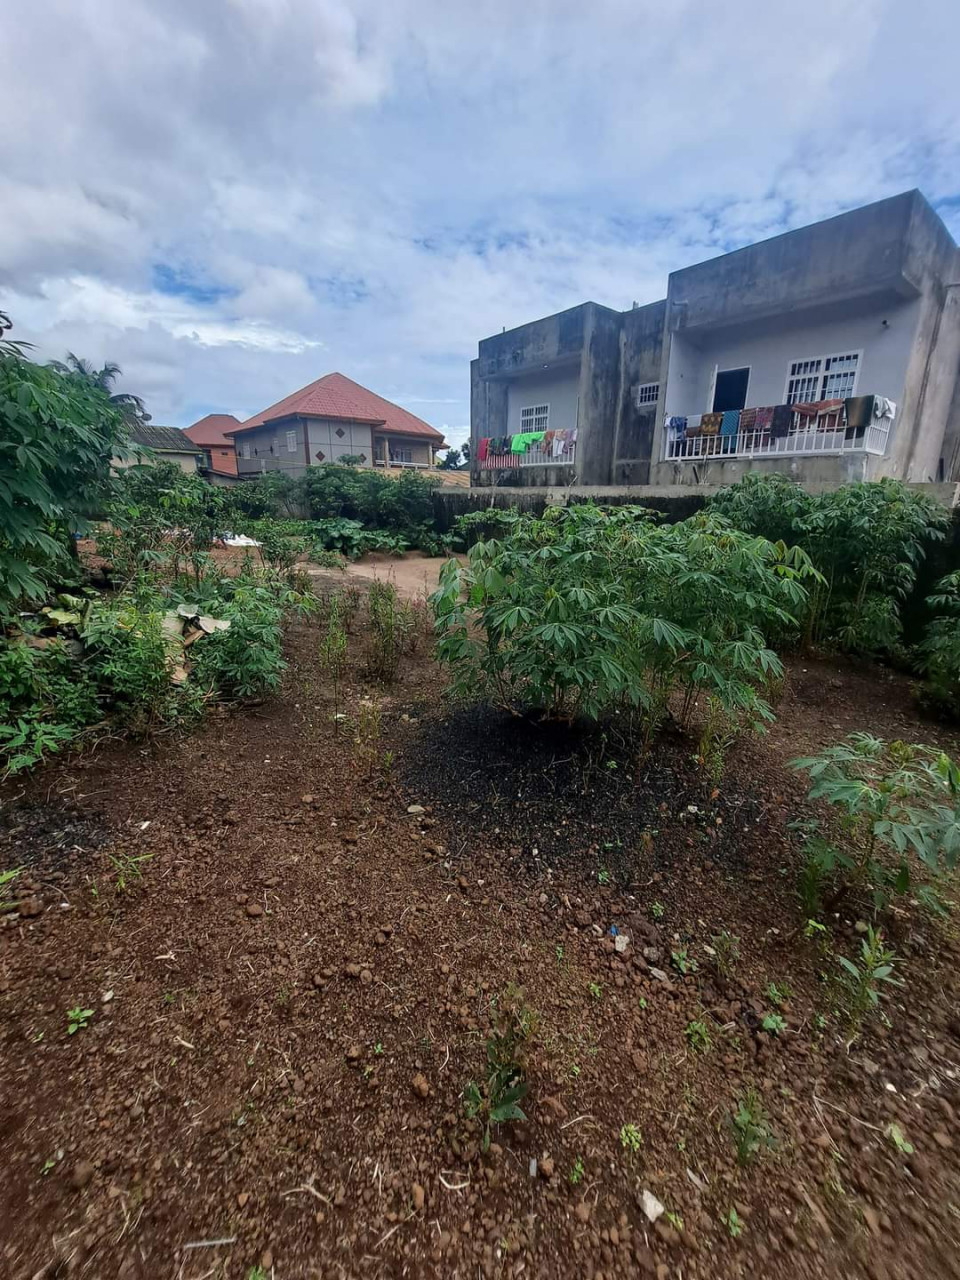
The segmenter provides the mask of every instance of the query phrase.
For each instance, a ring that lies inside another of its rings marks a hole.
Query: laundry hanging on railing
[[[789,434],[793,420],[793,416],[791,406],[784,404],[773,406],[770,427],[771,438],[776,439],[785,437]]]
[[[527,452],[531,445],[538,445],[543,439],[546,433],[545,431],[534,431],[532,432],[524,432],[516,434],[512,437],[511,452],[514,454],[521,454]]]
[[[726,438],[736,437],[740,429],[741,414],[740,410],[729,410],[723,412],[720,427],[720,436]]]
[[[846,424],[849,429],[863,429],[869,426],[875,417],[876,395],[866,395],[864,396],[852,397],[845,399]]]

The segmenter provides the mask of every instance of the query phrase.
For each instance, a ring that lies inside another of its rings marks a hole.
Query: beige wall
[[[174,464],[187,474],[196,474],[198,469],[198,456],[193,453],[181,453],[169,451],[155,451],[153,456],[133,454],[128,458],[123,460],[116,458],[112,459],[112,466],[120,470],[137,464],[150,465],[161,462],[170,462]]]
[[[384,447],[388,448],[390,460],[395,463],[403,461],[408,464],[433,465],[433,454],[430,442],[415,438],[405,438],[393,435],[375,437],[376,458],[381,462],[384,458]]]

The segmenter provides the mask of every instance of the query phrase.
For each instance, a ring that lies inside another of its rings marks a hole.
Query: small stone
[[[407,813],[411,815],[420,815],[426,812],[425,808],[421,805],[417,804],[412,804],[407,807]]]
[[[591,1210],[589,1204],[581,1199],[575,1207],[575,1215],[580,1222],[585,1223],[589,1222]]]
[[[943,1130],[938,1130],[933,1133],[933,1139],[940,1148],[945,1150],[953,1147],[953,1139]]]
[[[641,1195],[641,1206],[647,1218],[651,1223],[655,1223],[660,1216],[665,1212],[665,1206],[651,1193],[644,1188]]]
[[[313,974],[312,980],[314,987],[321,988],[326,985],[327,979],[321,974]]]
[[[545,1157],[540,1161],[539,1170],[541,1177],[548,1180],[553,1177],[555,1170],[555,1160],[551,1157]]]
[[[39,916],[42,912],[42,903],[37,897],[30,897],[21,901],[19,905],[19,914],[23,917],[30,918]]]
[[[615,952],[619,954],[625,953],[630,944],[630,940],[627,935],[620,933],[614,939]]]
[[[352,1045],[347,1049],[345,1057],[348,1063],[354,1065],[358,1063],[362,1056],[362,1048],[358,1045]]]
[[[87,1186],[94,1176],[95,1170],[93,1165],[90,1161],[82,1160],[75,1165],[70,1177],[71,1186],[76,1190],[80,1190]]]
[[[245,1191],[238,1194],[237,1199],[238,1206],[242,1209],[246,1205],[250,1197],[250,1192]]]
[[[874,1235],[880,1235],[880,1218],[878,1212],[872,1207],[868,1205],[863,1208],[863,1217],[868,1227]]]
[[[430,1089],[428,1081],[422,1073],[416,1073],[412,1080],[412,1086],[415,1093],[422,1098],[426,1098],[429,1095]]]
[[[365,968],[360,972],[360,981],[365,985],[369,985],[373,980],[373,975],[371,971]]]
[[[274,1262],[272,1250],[268,1248],[261,1254],[260,1264],[263,1270],[268,1272],[272,1270]]]
[[[246,914],[248,917],[255,918],[262,917],[264,913],[264,909],[260,904],[253,902],[247,904],[246,909]]]
[[[670,984],[670,978],[666,973],[658,968],[651,967],[649,971],[650,975],[657,981],[666,984]]]
[[[312,805],[314,801],[314,798],[312,794],[307,794],[301,797],[301,802],[305,805]]]
[[[423,1209],[425,1202],[425,1192],[423,1187],[419,1183],[414,1183],[412,1189],[412,1201],[414,1210],[418,1212]]]
[[[344,966],[344,974],[349,977],[359,979],[362,973],[362,967],[356,963],[349,963]]]

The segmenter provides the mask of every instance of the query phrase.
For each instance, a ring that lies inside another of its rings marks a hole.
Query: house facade
[[[170,462],[187,474],[196,474],[203,454],[182,429],[138,423],[131,424],[129,431],[129,454],[123,459],[113,458],[113,467],[123,468],[135,465],[151,465],[161,462]]]
[[[239,477],[251,477],[271,471],[283,471],[297,476],[310,467],[349,459],[361,467],[392,467],[426,469],[434,466],[436,450],[445,447],[443,434],[418,417],[336,372],[321,378],[224,433],[235,442]]]
[[[481,341],[471,368],[471,472],[474,485],[691,485],[731,483],[748,470],[780,471],[806,482],[827,483],[892,476],[915,482],[960,479],[960,252],[943,223],[918,190],[911,191],[670,274],[666,299],[620,313],[592,302]],[[519,452],[504,444],[519,432],[541,432]]]
[[[206,477],[216,483],[228,478],[234,478],[238,475],[236,448],[232,437],[225,435],[225,431],[237,428],[242,424],[232,414],[208,414],[184,430],[184,434],[195,444],[202,454],[200,468]]]

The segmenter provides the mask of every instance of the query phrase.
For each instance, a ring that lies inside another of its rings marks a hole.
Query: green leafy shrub
[[[931,708],[951,718],[960,718],[960,570],[946,576],[938,582],[936,592],[927,598],[927,603],[937,614],[927,628],[919,650],[919,667],[925,679],[920,701]]]
[[[747,532],[802,547],[822,576],[812,588],[803,620],[803,636],[807,643],[826,643],[854,652],[893,653],[899,650],[902,632],[900,606],[913,586],[928,544],[943,538],[950,516],[940,504],[894,479],[847,484],[832,492],[812,496],[784,476],[751,473],[711,499],[710,508]]]
[[[754,724],[773,717],[761,694],[766,679],[780,674],[781,664],[764,640],[764,626],[787,626],[806,601],[804,582],[813,572],[805,555],[735,530],[724,521],[704,514],[672,526],[656,526],[645,509],[622,507],[608,512],[586,503],[572,508],[551,508],[541,517],[503,512],[504,537],[475,543],[465,568],[453,559],[444,566],[438,591],[431,598],[436,618],[439,658],[453,668],[455,689],[463,696],[483,698],[512,711],[555,718],[596,717],[613,709],[637,712],[648,736],[657,730],[672,704],[678,719],[684,724],[698,698],[711,698],[732,718]]]
[[[367,661],[371,674],[385,683],[391,683],[396,679],[401,659],[416,641],[417,634],[413,612],[407,603],[399,600],[394,584],[374,581],[371,585],[368,598],[369,622],[367,649]]]
[[[86,532],[109,490],[111,458],[123,454],[127,432],[123,415],[104,390],[88,379],[32,363],[17,343],[5,338],[0,341],[0,611],[9,612],[23,599],[40,599],[48,585],[70,568],[76,556],[75,534]],[[0,334],[10,328],[9,319],[0,313]]]
[[[527,1119],[519,1105],[529,1089],[525,1076],[527,1055],[538,1028],[539,1020],[536,1012],[526,1004],[523,991],[511,984],[491,1002],[493,1025],[486,1044],[487,1065],[484,1083],[468,1082],[463,1094],[464,1110],[469,1119],[479,1119],[483,1127],[483,1151],[490,1149],[491,1125]]]
[[[822,878],[839,869],[843,876],[825,910],[833,909],[852,883],[872,886],[876,905],[884,905],[893,894],[909,891],[913,884],[912,858],[917,858],[931,877],[956,867],[960,851],[960,770],[946,754],[934,748],[895,741],[889,743],[866,733],[855,733],[817,755],[792,761],[792,767],[810,774],[809,800],[823,799],[840,811],[843,842],[840,848],[828,841],[818,841],[813,850]],[[936,906],[935,893],[928,884],[915,886],[917,895]],[[804,909],[808,911],[812,901],[804,901]]]
[[[754,1089],[749,1089],[738,1101],[736,1110],[730,1118],[736,1149],[738,1163],[742,1166],[746,1166],[764,1152],[775,1149],[777,1144],[771,1129],[769,1117],[758,1092]]]
[[[277,688],[286,665],[282,655],[283,597],[276,584],[272,586],[266,581],[253,579],[247,581],[235,580],[231,596],[219,605],[219,616],[231,622],[230,628],[203,637],[191,647],[197,682],[222,696],[243,698],[261,696]]]

